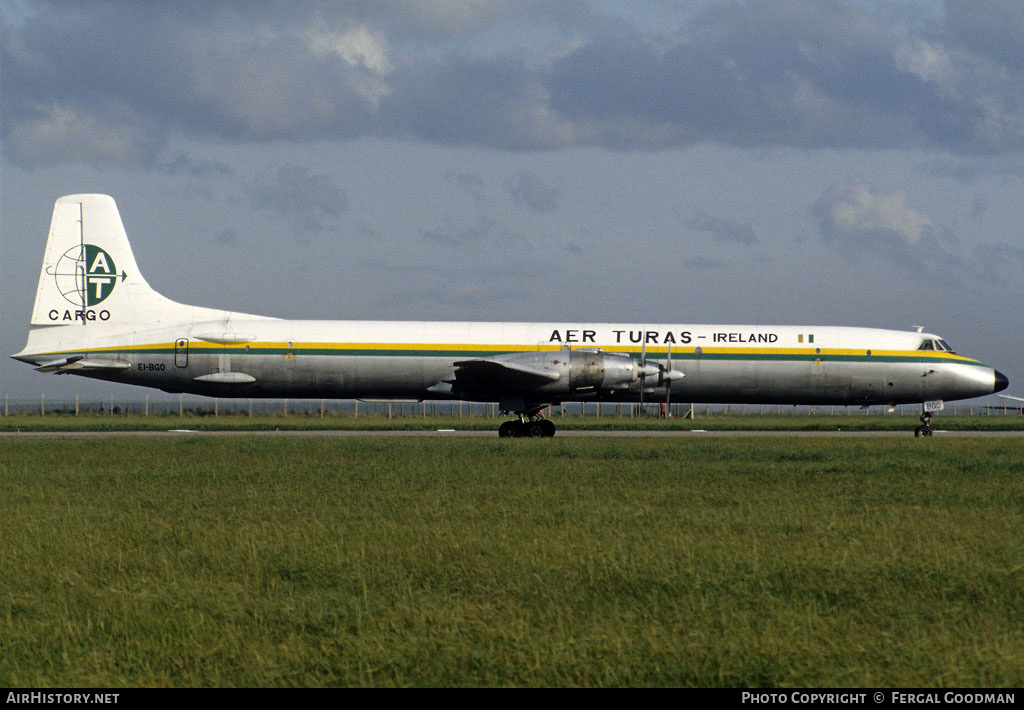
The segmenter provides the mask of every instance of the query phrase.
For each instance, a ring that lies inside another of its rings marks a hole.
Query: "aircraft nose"
[[[994,386],[993,393],[1007,389],[1009,382],[1007,377],[999,371],[994,371]]]

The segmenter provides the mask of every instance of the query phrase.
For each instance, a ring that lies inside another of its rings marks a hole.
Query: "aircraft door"
[[[188,366],[188,338],[180,338],[175,341],[174,358],[174,363],[176,367],[183,368]]]
[[[921,395],[922,400],[943,399],[943,372],[933,369],[929,369],[923,373],[920,379],[921,387]]]

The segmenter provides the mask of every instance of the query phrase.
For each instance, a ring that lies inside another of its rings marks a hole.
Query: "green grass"
[[[403,416],[369,415],[330,415],[322,418],[315,414],[269,415],[247,416],[243,414],[206,414],[164,415],[82,414],[50,413],[44,416],[23,414],[0,417],[0,431],[165,431],[171,429],[267,431],[272,430],[432,430],[444,428],[496,431],[499,424],[507,418],[500,417]],[[679,418],[667,420],[652,417],[558,415],[557,410],[551,420],[562,430],[676,430],[703,429],[715,431],[725,430],[846,431],[887,431],[910,432],[920,423],[918,415],[876,414],[796,415],[758,414],[697,416],[694,420]],[[1024,417],[1009,415],[964,415],[945,414],[934,417],[933,428],[962,431],[1024,431]]]
[[[1024,681],[1024,448],[1014,440],[964,439],[488,440],[243,439],[0,440],[0,686],[76,686],[510,685],[523,686],[1020,686]]]

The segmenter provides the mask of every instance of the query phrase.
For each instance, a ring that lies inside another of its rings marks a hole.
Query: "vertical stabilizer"
[[[55,205],[31,320],[32,326],[86,325],[96,323],[153,325],[188,318],[193,309],[169,300],[154,291],[140,274],[114,200],[106,195],[85,194],[60,197]]]

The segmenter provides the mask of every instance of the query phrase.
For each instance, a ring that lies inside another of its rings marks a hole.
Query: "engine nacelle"
[[[569,393],[584,392],[594,390],[604,392],[629,388],[639,377],[638,363],[627,355],[607,353],[597,351],[577,350],[570,353]]]
[[[512,395],[543,401],[582,397],[595,393],[605,394],[629,389],[642,377],[658,377],[659,369],[657,365],[641,365],[628,355],[602,352],[598,350],[563,350],[557,352],[543,351],[502,354],[489,358],[456,362],[457,369],[453,377],[431,389],[436,394],[442,392],[471,397]]]

